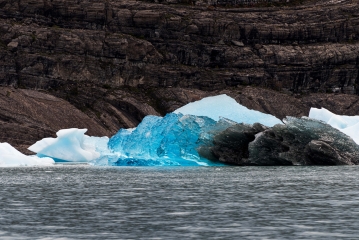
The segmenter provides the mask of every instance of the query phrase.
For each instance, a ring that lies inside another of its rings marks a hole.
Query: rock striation
[[[57,129],[75,127],[83,127],[88,128],[92,135],[106,135],[108,130],[100,126],[91,118],[64,100],[38,91],[19,89],[0,88],[0,124],[1,128],[0,135],[0,142],[7,142],[21,151],[27,153],[26,148],[38,140],[48,137],[53,136]]]
[[[294,92],[327,92],[336,91],[355,94],[358,80],[359,28],[358,2],[350,0],[338,1],[307,1],[302,5],[290,7],[224,8],[210,8],[198,6],[154,3],[137,1],[90,1],[46,0],[38,2],[31,0],[0,0],[0,29],[0,69],[1,83],[32,88],[54,88],[66,80],[87,81],[114,86],[188,87],[211,90],[246,84],[264,86],[277,89],[287,89]]]

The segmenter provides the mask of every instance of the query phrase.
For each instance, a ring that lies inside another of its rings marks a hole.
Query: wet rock
[[[16,51],[19,44],[17,41],[13,41],[8,44],[7,45],[8,49],[11,51]]]
[[[243,159],[247,159],[249,156],[248,145],[255,139],[255,135],[259,132],[264,131],[267,127],[257,123],[252,126],[244,124],[237,124],[216,135],[213,140],[214,146],[210,149],[215,158],[222,162],[241,165],[243,161]]]
[[[276,125],[271,128],[266,128],[257,125],[249,126],[239,124],[231,127],[215,136],[213,142],[213,146],[210,148],[214,156],[220,161],[233,164],[242,165],[272,166],[291,165],[354,165],[359,164],[359,146],[348,136],[338,130],[333,128],[329,125],[317,120],[306,118],[301,118],[287,117],[284,124],[280,124]]]
[[[64,128],[88,128],[89,134],[97,136],[108,135],[109,131],[87,115],[76,108],[67,102],[51,95],[31,90],[24,90],[9,88],[0,88],[0,142],[7,142],[25,153],[29,153],[26,148],[42,138],[54,136],[57,131]]]
[[[324,141],[312,140],[305,148],[305,154],[310,163],[314,165],[352,165],[357,162],[357,160],[353,162],[351,158],[344,153],[342,153]]]

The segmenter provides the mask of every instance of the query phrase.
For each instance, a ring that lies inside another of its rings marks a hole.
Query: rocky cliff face
[[[310,107],[324,107],[339,114],[357,114],[359,84],[359,2],[355,0],[307,1],[297,6],[233,8],[176,4],[123,0],[90,1],[46,0],[42,1],[26,0],[0,0],[0,84],[6,89],[3,97],[11,102],[6,91],[19,91],[12,88],[40,90],[67,102],[92,120],[93,134],[111,135],[121,127],[133,127],[147,114],[163,114],[190,101],[219,93],[227,93],[245,106],[273,114],[283,119],[286,115],[299,116],[307,113]],[[52,133],[66,125],[52,125]],[[0,114],[8,116],[7,108],[3,107]],[[51,101],[45,101],[50,109],[54,106]],[[5,117],[1,121],[8,123],[12,121]],[[23,120],[16,120],[19,125],[23,124]],[[7,138],[0,133],[2,140]]]
[[[310,1],[306,4],[294,7],[248,8],[213,8],[178,5],[168,5],[135,1],[88,1],[46,0],[42,1],[24,0],[15,1],[0,0],[2,22],[0,27],[1,55],[1,83],[25,86],[33,88],[52,88],[65,80],[88,81],[115,86],[135,86],[142,85],[158,87],[192,87],[210,90],[245,84],[252,84],[297,92],[303,91],[320,92],[340,91],[355,94],[358,80],[359,48],[359,26],[358,1]]]

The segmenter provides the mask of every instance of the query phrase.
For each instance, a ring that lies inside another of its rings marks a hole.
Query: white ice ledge
[[[0,143],[0,167],[6,167],[27,166],[50,166],[54,164],[55,163],[53,159],[49,158],[40,158],[36,156],[27,156],[23,154],[17,150],[8,143]]]
[[[323,121],[328,124],[344,133],[352,138],[355,142],[355,143],[359,144],[359,116],[355,116],[337,115],[324,108],[319,109],[317,108],[311,108],[309,113],[309,117],[312,118]]]
[[[255,110],[251,110],[244,106],[238,103],[234,99],[224,94],[221,95],[213,96],[204,98],[198,101],[192,102],[174,111],[174,113],[181,113],[185,115],[205,116],[217,121],[222,117],[229,119],[238,123],[252,124],[257,122],[269,127],[271,127],[277,124],[282,124],[284,123],[273,115],[263,113]]]

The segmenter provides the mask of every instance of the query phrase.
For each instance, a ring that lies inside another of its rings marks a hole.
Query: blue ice
[[[114,154],[102,154],[102,157],[92,164],[99,165],[126,166],[198,166],[221,165],[220,163],[212,162],[198,155],[197,148],[211,140],[213,135],[219,131],[223,131],[235,122],[224,119],[217,121],[207,117],[169,113],[165,117],[151,116],[146,116],[136,129],[127,130],[122,129],[110,139],[108,144],[109,150]]]

